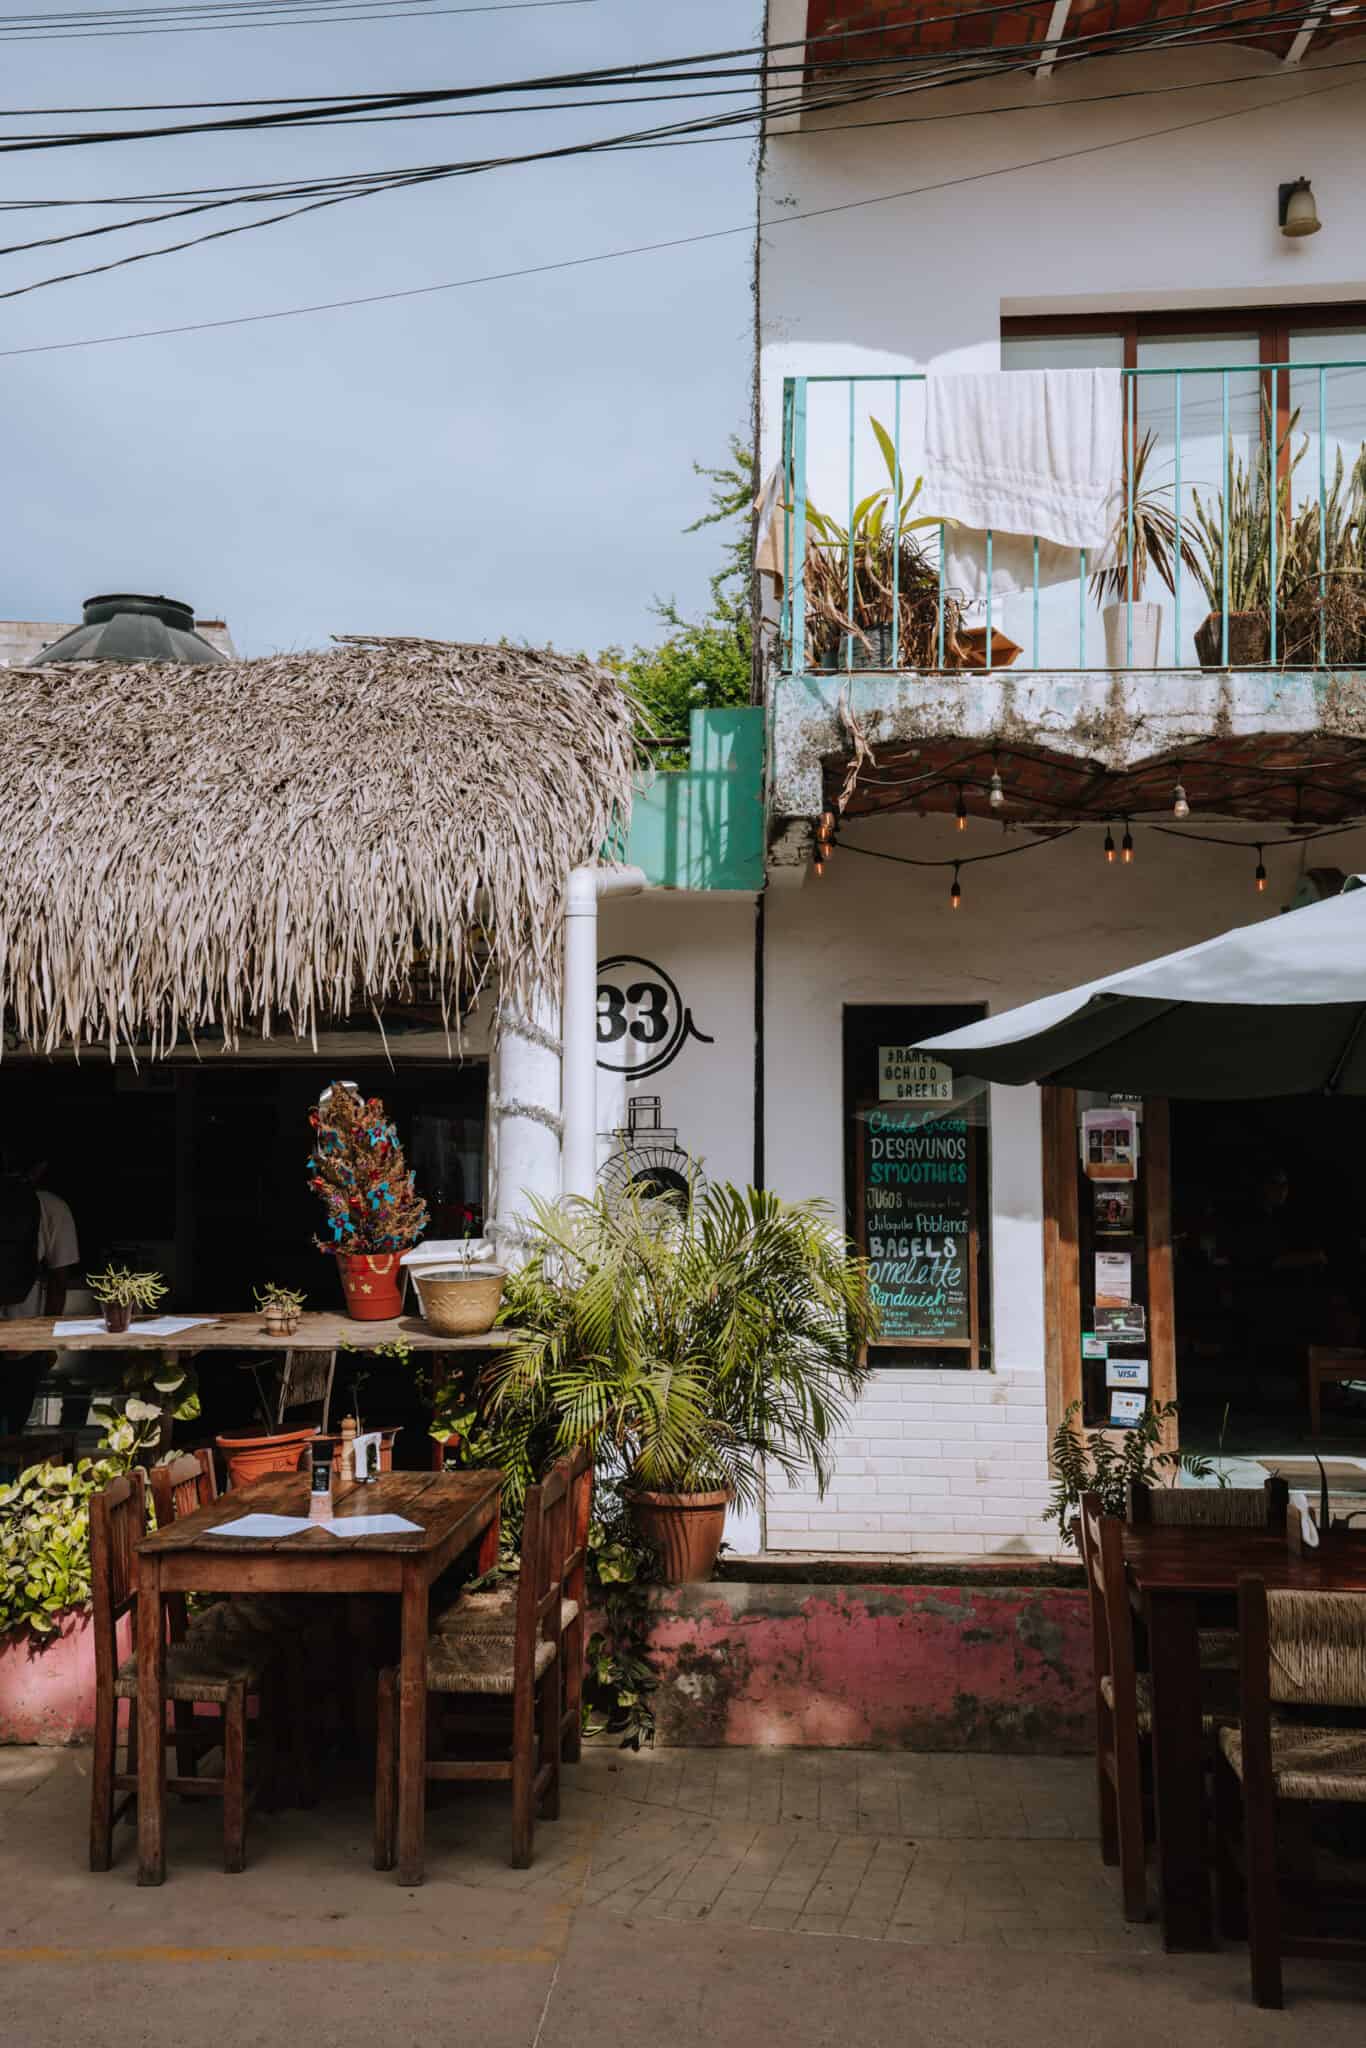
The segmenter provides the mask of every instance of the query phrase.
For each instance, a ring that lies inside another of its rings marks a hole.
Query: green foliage
[[[164,1410],[176,1421],[193,1421],[202,1414],[197,1369],[192,1360],[181,1354],[166,1352],[158,1354],[134,1353],[124,1363],[122,1395],[99,1397],[91,1404],[91,1420],[109,1429],[127,1419],[137,1425],[160,1422]]]
[[[921,530],[941,528],[939,518],[912,515],[924,483],[920,475],[909,480],[899,464],[894,440],[880,421],[870,414],[870,423],[888,474],[888,482],[852,506],[847,528],[806,501],[807,540],[804,579],[807,620],[815,648],[822,654],[837,651],[846,635],[871,649],[867,631],[890,626],[897,611],[901,659],[919,665],[926,660],[938,618],[939,568],[916,537]],[[958,617],[956,603],[946,614],[946,637],[952,637]]]
[[[65,1614],[89,1604],[92,1592],[88,1505],[92,1496],[125,1471],[146,1451],[158,1432],[152,1419],[130,1415],[113,1419],[101,1446],[102,1457],[67,1464],[39,1463],[24,1469],[14,1483],[0,1486],[0,1637],[24,1627],[39,1638],[55,1635]]]
[[[1104,1514],[1125,1516],[1130,1484],[1156,1485],[1184,1470],[1202,1480],[1216,1474],[1215,1462],[1203,1454],[1165,1447],[1162,1432],[1178,1413],[1176,1402],[1148,1403],[1140,1420],[1116,1442],[1116,1432],[1103,1430],[1084,1432],[1079,1426],[1082,1404],[1078,1400],[1070,1405],[1053,1437],[1050,1454],[1054,1490],[1045,1517],[1055,1521],[1066,1542],[1079,1549],[1078,1517],[1081,1499],[1087,1493],[1098,1494]],[[1228,1484],[1225,1474],[1217,1473],[1220,1485]]]
[[[273,1313],[297,1317],[303,1310],[306,1299],[305,1292],[293,1290],[275,1283],[267,1283],[262,1287],[253,1288],[254,1295],[258,1308],[264,1313]]]
[[[587,1443],[600,1470],[621,1469],[634,1484],[662,1492],[729,1489],[742,1503],[756,1500],[765,1459],[792,1477],[811,1465],[822,1489],[828,1477],[830,1444],[867,1376],[860,1352],[875,1325],[865,1262],[855,1258],[820,1203],[789,1204],[766,1192],[720,1184],[694,1191],[686,1206],[635,1192],[536,1205],[529,1261],[508,1283],[499,1320],[524,1334],[489,1367],[490,1423],[511,1493],[517,1499],[542,1460]]]
[[[1097,571],[1091,580],[1092,591],[1099,599],[1108,595],[1118,601],[1141,600],[1150,566],[1169,591],[1174,591],[1178,541],[1173,478],[1151,483],[1146,474],[1157,439],[1156,430],[1149,430],[1137,445],[1130,466],[1130,476],[1108,545],[1109,565]],[[1180,535],[1180,558],[1187,569],[1200,579],[1203,566],[1183,529]]]
[[[1197,489],[1192,491],[1196,575],[1213,612],[1223,610],[1225,585],[1224,550],[1228,549],[1227,602],[1230,613],[1270,610],[1272,523],[1276,536],[1278,603],[1290,536],[1293,475],[1307,448],[1307,438],[1294,450],[1293,439],[1301,414],[1292,414],[1279,444],[1274,443],[1269,409],[1264,400],[1261,437],[1249,463],[1236,453],[1230,436],[1226,470],[1227,489],[1206,503]]]
[[[644,736],[686,739],[690,711],[748,705],[751,700],[752,656],[751,599],[752,546],[751,507],[755,492],[752,451],[737,435],[730,436],[728,463],[715,467],[694,463],[694,473],[711,481],[711,509],[684,530],[691,533],[714,524],[726,529],[722,566],[710,579],[710,606],[704,619],[686,620],[672,599],[655,599],[653,610],[669,631],[658,645],[606,649],[598,659],[616,674],[641,705]],[[677,755],[660,754],[661,765],[672,765]]]
[[[148,1272],[135,1272],[124,1266],[115,1267],[112,1263],[100,1273],[88,1276],[87,1284],[95,1300],[99,1303],[145,1311],[152,1311],[169,1290],[159,1274]]]
[[[655,1718],[650,1698],[659,1683],[648,1658],[649,1584],[658,1578],[658,1561],[652,1548],[636,1534],[618,1485],[600,1482],[595,1489],[595,1513],[588,1540],[587,1587],[591,1606],[604,1614],[605,1626],[590,1637],[586,1646],[583,1723],[585,1734],[618,1736],[622,1747],[638,1748],[653,1739]]]

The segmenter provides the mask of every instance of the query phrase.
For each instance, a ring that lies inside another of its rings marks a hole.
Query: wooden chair
[[[1289,1485],[1283,1478],[1270,1474],[1262,1487],[1148,1487],[1133,1482],[1129,1487],[1127,1520],[1136,1525],[1195,1527],[1199,1526],[1240,1527],[1284,1535],[1287,1529]]]
[[[90,1868],[105,1871],[111,1866],[113,1829],[116,1819],[131,1806],[137,1783],[136,1742],[138,1675],[136,1656],[118,1660],[117,1634],[120,1621],[135,1611],[137,1596],[137,1543],[147,1531],[145,1476],[137,1470],[115,1479],[90,1501],[90,1524],[96,1688],[90,1839]],[[183,1724],[162,1737],[177,1744],[177,1774],[167,1779],[169,1789],[189,1795],[222,1798],[224,1870],[235,1873],[244,1869],[246,1817],[249,1803],[246,1764],[248,1695],[261,1693],[264,1660],[251,1642],[190,1632],[169,1643],[166,1660],[166,1696],[179,1707],[218,1705],[222,1726],[200,1732]],[[189,1744],[223,1747],[223,1777],[208,1780],[180,1766]],[[129,1702],[124,1771],[117,1770],[119,1702]],[[115,1806],[118,1793],[129,1795]]]
[[[512,1865],[520,1869],[531,1865],[535,1818],[558,1819],[562,1713],[559,1650],[571,1497],[563,1463],[527,1492],[513,1633],[432,1633],[427,1644],[426,1682],[429,1705],[434,1695],[459,1697],[467,1703],[498,1699],[511,1704],[510,1752],[504,1758],[431,1756],[424,1765],[427,1779],[509,1782],[512,1796]],[[379,1674],[374,1857],[376,1869],[393,1868],[399,1787],[397,1707],[398,1672],[391,1666]]]
[[[327,1434],[337,1354],[335,1350],[290,1349],[285,1354],[273,1392],[268,1392],[262,1376],[265,1368],[274,1363],[270,1359],[249,1361],[243,1369],[251,1371],[255,1380],[262,1418],[268,1430],[283,1430],[288,1415],[310,1406],[319,1409],[319,1434]]]
[[[1081,1500],[1082,1545],[1091,1613],[1096,1696],[1098,1803],[1102,1860],[1120,1867],[1124,1917],[1131,1922],[1146,1919],[1147,1906],[1143,1787],[1143,1746],[1151,1736],[1151,1691],[1148,1677],[1135,1669],[1134,1638],[1122,1553],[1122,1522],[1102,1514],[1100,1498],[1092,1493]]]
[[[561,1762],[579,1762],[582,1748],[582,1703],[587,1617],[586,1561],[592,1510],[594,1477],[591,1453],[581,1446],[556,1464],[555,1471],[563,1471],[569,1491],[568,1546],[562,1569],[564,1596],[561,1607],[559,1643],[563,1702]],[[441,1636],[513,1633],[519,1581],[513,1576],[496,1589],[462,1594],[435,1619],[434,1628]]]
[[[1366,1721],[1357,1726],[1316,1725],[1311,1718],[1273,1717],[1273,1710],[1366,1710],[1366,1594],[1268,1590],[1263,1580],[1249,1574],[1239,1582],[1241,1712],[1238,1727],[1222,1730],[1216,1766],[1217,1866],[1221,1931],[1248,1935],[1253,2001],[1278,2009],[1283,2003],[1282,1956],[1288,1954],[1338,1958],[1366,1956],[1362,1890],[1333,1899],[1288,1894],[1278,1873],[1278,1823],[1310,1801],[1366,1804]],[[1333,1906],[1346,1909],[1346,1927],[1328,1932]]]

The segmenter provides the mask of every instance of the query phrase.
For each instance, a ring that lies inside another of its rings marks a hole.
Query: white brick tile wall
[[[1042,1519],[1048,1496],[1046,1416],[1042,1377],[1017,1371],[997,1374],[905,1368],[878,1372],[852,1418],[851,1432],[837,1447],[830,1488],[822,1501],[813,1483],[790,1488],[778,1482],[770,1496],[766,1539],[773,1550],[830,1550],[873,1554],[1047,1555],[1056,1549],[1056,1531]]]

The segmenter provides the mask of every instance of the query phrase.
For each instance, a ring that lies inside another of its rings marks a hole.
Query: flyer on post
[[[1137,1176],[1138,1144],[1138,1118],[1135,1109],[1111,1106],[1106,1108],[1083,1111],[1081,1122],[1081,1156],[1085,1173],[1092,1181],[1133,1182]]]
[[[1132,1303],[1132,1255],[1127,1252],[1096,1252],[1095,1257],[1095,1283],[1094,1298],[1097,1309],[1127,1307]]]
[[[1094,1331],[1096,1336],[1105,1338],[1111,1344],[1144,1342],[1146,1337],[1146,1322],[1144,1306],[1132,1303],[1116,1307],[1097,1306],[1094,1318]]]

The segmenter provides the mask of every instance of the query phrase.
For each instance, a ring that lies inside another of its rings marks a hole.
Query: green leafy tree
[[[721,565],[710,579],[710,602],[705,618],[686,619],[672,599],[656,599],[652,609],[668,631],[658,645],[606,649],[599,660],[619,675],[640,704],[645,731],[661,738],[683,738],[691,710],[746,705],[751,701],[752,647],[751,607],[752,547],[751,509],[755,493],[753,454],[737,434],[730,437],[727,462],[717,466],[694,463],[694,473],[710,481],[710,509],[683,530],[690,533],[715,525],[725,532]]]

